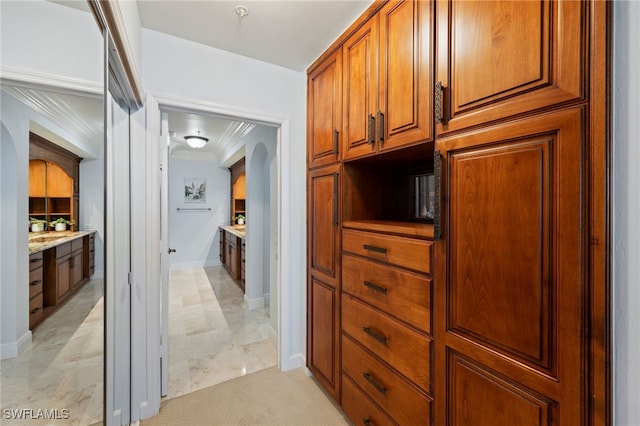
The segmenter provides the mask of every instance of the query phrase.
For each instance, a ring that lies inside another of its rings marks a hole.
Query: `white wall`
[[[218,225],[229,225],[230,173],[228,169],[220,167],[213,162],[171,158],[169,164],[169,246],[177,251],[169,256],[171,269],[176,269],[220,265],[219,256],[219,238]],[[184,183],[185,178],[201,178],[206,179],[206,203],[184,203]],[[211,211],[184,211],[178,212],[176,208],[211,208]]]
[[[200,102],[222,107],[226,110],[236,110],[240,113],[249,111],[261,116],[278,117],[285,125],[282,148],[282,166],[283,184],[281,243],[282,256],[280,260],[283,276],[280,281],[288,283],[288,289],[280,297],[284,300],[282,318],[289,318],[282,325],[286,332],[281,336],[284,354],[280,361],[284,370],[304,365],[305,344],[306,266],[306,112],[306,73],[297,72],[149,30],[142,29],[142,78],[145,89],[155,96]]]
[[[613,131],[613,181],[614,193],[612,250],[613,254],[613,300],[612,317],[614,332],[614,413],[616,425],[640,425],[640,245],[640,142],[640,73],[640,50],[637,45],[640,38],[640,1],[615,1],[614,6],[614,36]]]

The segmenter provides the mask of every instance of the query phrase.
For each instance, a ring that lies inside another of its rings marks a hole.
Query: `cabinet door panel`
[[[333,163],[339,160],[339,148],[342,129],[342,64],[341,49],[338,49],[335,53],[310,73],[308,79],[308,125],[308,166],[313,167]]]
[[[587,6],[585,2],[567,1],[481,1],[438,1],[437,31],[439,35],[437,80],[447,87],[445,106],[448,122],[437,127],[438,134],[480,124],[584,98],[585,60],[582,45],[586,30],[583,24]]]
[[[579,363],[587,342],[582,340],[582,312],[588,308],[585,245],[580,228],[586,214],[584,203],[584,152],[586,145],[582,130],[584,110],[574,109],[499,126],[458,138],[451,138],[437,142],[445,155],[443,163],[443,179],[447,203],[445,236],[447,255],[439,251],[435,297],[439,312],[446,314],[436,319],[436,334],[444,338],[436,340],[439,364],[435,371],[447,371],[447,381],[442,377],[439,385],[449,396],[445,412],[451,416],[466,403],[462,398],[474,393],[474,405],[514,406],[513,392],[492,392],[490,404],[483,399],[491,388],[502,386],[489,377],[503,377],[505,382],[517,383],[528,410],[553,409],[562,424],[575,424],[585,410],[581,397],[587,386]],[[510,411],[515,416],[506,419],[480,415],[471,418],[471,424],[522,424],[523,418]],[[449,358],[455,352],[470,365],[476,365],[477,378]],[[524,417],[539,419],[534,424],[545,424],[550,417],[534,416],[531,411]],[[469,424],[469,418],[460,418],[459,424]],[[476,383],[487,392],[473,390]],[[531,395],[537,395],[536,403],[532,403]]]
[[[343,109],[344,113],[343,126],[344,130],[343,145],[343,158],[347,159],[375,152],[377,146],[373,143],[375,136],[375,125],[370,127],[370,116],[374,117],[378,102],[377,96],[378,32],[378,19],[376,15],[368,21],[365,25],[346,41],[343,47]]]
[[[69,294],[70,289],[71,291],[70,260],[70,256],[65,257],[56,259],[56,284],[57,290],[56,295],[57,301],[59,301]]]
[[[71,270],[70,274],[71,278],[72,286],[75,287],[81,283],[83,279],[83,267],[82,269],[83,261],[83,254],[82,250],[78,250],[80,251],[76,251],[72,254],[71,261]]]
[[[389,2],[380,12],[380,78],[379,89],[380,109],[384,116],[377,116],[376,120],[384,119],[382,123],[377,122],[376,137],[380,143],[380,151],[392,149],[405,145],[432,139],[432,92],[433,88],[432,65],[432,2],[424,1]]]
[[[313,274],[322,275],[326,282],[336,285],[339,275],[338,267],[339,259],[339,202],[338,198],[339,184],[339,166],[331,166],[312,171],[309,176],[309,203],[308,207],[309,213],[309,266]]]

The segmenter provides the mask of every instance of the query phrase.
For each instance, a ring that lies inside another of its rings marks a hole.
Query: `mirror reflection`
[[[101,422],[103,414],[103,275],[104,185],[102,36],[85,2],[38,1],[1,1],[1,131],[0,169],[1,177],[1,256],[1,378],[0,401],[3,424],[26,424],[46,420],[61,424],[92,424]]]

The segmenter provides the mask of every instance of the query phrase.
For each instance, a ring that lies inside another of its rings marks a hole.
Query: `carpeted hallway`
[[[141,422],[141,426],[172,425],[256,425],[301,426],[310,425],[327,426],[352,424],[344,417],[342,412],[313,379],[307,376],[302,368],[282,373],[275,367],[261,371],[178,397],[166,400],[162,403],[159,415]]]

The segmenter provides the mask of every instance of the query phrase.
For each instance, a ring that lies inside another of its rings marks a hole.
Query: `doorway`
[[[169,256],[170,272],[168,276],[167,302],[168,320],[168,361],[167,396],[171,398],[269,367],[277,365],[278,325],[277,283],[278,269],[276,253],[278,236],[278,127],[238,117],[177,108],[161,109],[167,121],[168,146],[167,177],[168,202],[166,206],[168,246],[176,251]],[[232,224],[229,206],[229,166],[244,156],[247,161],[246,287],[244,293],[220,264],[219,226]],[[184,135],[196,132],[211,139],[215,147],[195,150],[186,146]],[[207,192],[196,200],[185,198],[187,181],[205,185]]]

